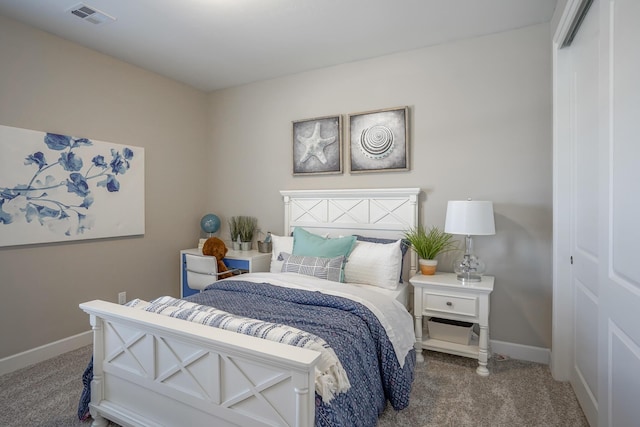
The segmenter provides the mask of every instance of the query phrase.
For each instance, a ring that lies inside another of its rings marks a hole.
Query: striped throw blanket
[[[149,302],[138,299],[131,300],[127,305],[139,309],[235,332],[290,345],[314,350],[320,352],[320,357],[315,369],[315,390],[325,403],[330,402],[337,394],[346,392],[351,387],[347,374],[334,351],[325,340],[317,336],[293,327],[234,315],[210,306],[201,305],[168,296],[164,296]]]

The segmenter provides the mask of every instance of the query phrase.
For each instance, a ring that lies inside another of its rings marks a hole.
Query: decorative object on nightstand
[[[271,253],[272,251],[272,241],[271,232],[267,232],[267,234],[263,241],[258,241],[258,251],[262,253]]]
[[[454,236],[445,232],[434,226],[427,230],[422,226],[409,229],[404,233],[404,237],[409,243],[412,250],[418,255],[421,274],[432,275],[436,272],[437,265],[436,255],[447,252],[457,249],[457,244],[453,239]]]
[[[220,228],[221,223],[219,217],[214,214],[205,214],[201,219],[200,224],[201,230],[208,236],[199,240],[198,248],[201,250],[207,238],[212,237],[212,234],[216,233]]]
[[[206,240],[201,250],[203,255],[213,257],[217,260],[217,273],[219,278],[225,278],[232,277],[233,273],[231,272],[224,274],[229,270],[224,262],[224,259],[228,251],[228,250],[224,242],[220,239],[216,237],[211,237]]]
[[[200,222],[201,229],[205,233],[207,233],[207,237],[212,237],[212,234],[217,232],[220,228],[221,223],[220,219],[217,215],[209,213],[203,216]]]
[[[249,216],[237,216],[238,224],[238,228],[239,236],[241,243],[241,250],[246,251],[251,250],[251,246],[255,231],[257,230],[257,218]]]
[[[445,232],[452,234],[465,235],[465,252],[462,258],[454,262],[454,271],[457,275],[457,279],[463,283],[470,282],[478,282],[482,280],[482,276],[485,271],[485,264],[478,257],[473,254],[472,241],[472,235],[495,235],[495,226],[493,209],[493,205],[491,201],[474,201],[470,199],[464,201],[448,201],[445,225]]]
[[[233,250],[241,250],[241,245],[239,223],[239,217],[234,216],[229,219],[229,224],[230,236]]]

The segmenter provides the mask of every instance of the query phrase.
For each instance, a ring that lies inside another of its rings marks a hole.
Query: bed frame
[[[108,426],[108,419],[122,425],[150,426],[214,425],[219,426],[288,426],[309,427],[314,425],[315,411],[314,368],[320,353],[313,351],[264,340],[103,301],[96,300],[79,305],[81,309],[88,313],[94,334],[93,349],[94,362],[90,409],[94,427]],[[418,225],[417,200],[420,188],[397,189],[280,191],[284,199],[286,233],[300,226],[312,231],[342,235],[356,233],[368,236],[399,238],[405,229]],[[412,255],[409,268],[415,271],[417,260]]]

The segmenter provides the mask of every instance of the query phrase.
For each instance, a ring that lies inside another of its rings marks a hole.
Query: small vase
[[[251,242],[241,242],[241,250],[243,251],[247,251],[251,250]]]
[[[272,251],[272,242],[270,242],[258,241],[258,251],[261,253],[271,253]]]
[[[423,275],[434,275],[436,271],[437,265],[438,260],[429,260],[421,259],[419,260],[420,270]]]
[[[232,246],[233,250],[237,251],[241,250],[241,243],[236,241],[234,241],[233,243],[232,241]]]

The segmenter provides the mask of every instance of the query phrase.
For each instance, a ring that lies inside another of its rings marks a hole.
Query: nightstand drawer
[[[237,269],[245,271],[249,271],[250,269],[249,261],[247,260],[241,260],[225,258],[224,261],[225,265],[230,269]]]
[[[438,312],[469,316],[474,317],[478,317],[478,298],[473,296],[454,296],[450,295],[433,293],[428,291],[424,291],[423,296],[423,308],[424,312]]]

